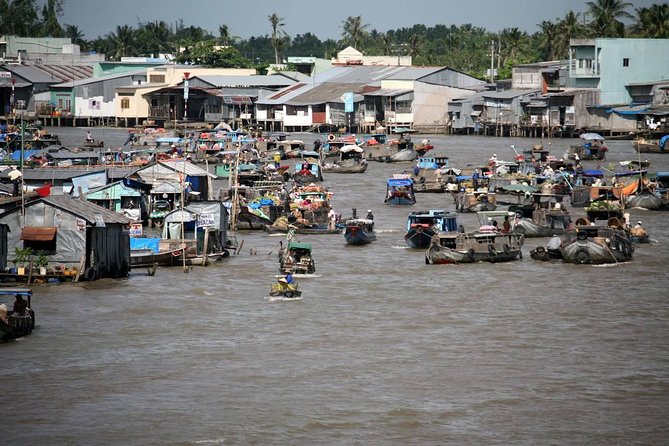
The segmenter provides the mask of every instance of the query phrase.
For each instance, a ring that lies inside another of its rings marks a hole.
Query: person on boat
[[[550,251],[559,251],[562,247],[562,241],[558,235],[554,234],[547,244],[547,250]]]
[[[493,227],[495,232],[499,232],[500,230],[498,226],[498,222],[497,221],[493,219],[492,222],[492,227]]]
[[[86,135],[86,143],[92,143],[94,140],[92,136],[91,131],[89,130]]]
[[[294,282],[293,276],[292,273],[288,272],[285,276],[286,283],[289,284],[293,284]]]
[[[289,289],[289,285],[286,277],[284,276],[283,276],[278,279],[278,283],[281,290],[287,290]]]
[[[368,209],[367,212],[366,219],[370,220],[374,220],[374,216],[371,209]]]
[[[15,301],[13,305],[13,313],[16,315],[23,315],[26,311],[28,306],[27,301],[23,299],[22,295],[18,294],[15,297]]]
[[[275,152],[273,158],[275,167],[278,169],[280,168],[281,156],[280,152]]]
[[[333,230],[335,229],[336,219],[336,213],[333,208],[330,208],[329,212],[328,213],[328,230]]]
[[[509,220],[509,216],[507,215],[505,215],[501,232],[505,234],[509,233],[511,229],[511,225]]]
[[[646,230],[645,229],[642,225],[642,221],[638,221],[636,225],[632,228],[631,233],[632,236],[638,237],[642,237],[648,235]]]
[[[478,190],[479,181],[480,177],[479,169],[475,169],[472,175],[472,179],[473,185],[474,190]]]
[[[496,154],[493,154],[488,161],[488,164],[492,166],[496,165],[498,160],[498,159]]]

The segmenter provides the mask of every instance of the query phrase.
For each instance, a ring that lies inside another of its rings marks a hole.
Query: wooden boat
[[[353,218],[346,221],[343,233],[347,244],[352,245],[362,245],[370,243],[376,239],[376,235],[374,231],[374,220],[357,218]]]
[[[314,260],[312,257],[312,248],[311,244],[292,241],[288,241],[288,243],[279,250],[279,272],[284,275],[289,274],[305,274],[309,275],[314,274],[316,270]]]
[[[483,261],[494,263],[512,261],[522,258],[521,250],[524,239],[523,235],[511,233],[505,234],[493,232],[472,232],[434,236],[430,246],[426,252],[425,264],[442,264],[471,263]]]
[[[302,293],[297,283],[286,283],[280,282],[278,283],[272,283],[270,287],[270,296],[275,297],[281,297],[289,299],[300,298]]]
[[[470,212],[493,211],[497,209],[496,200],[496,194],[492,192],[477,190],[479,191],[469,191],[461,192],[455,196],[456,210],[460,212]]]
[[[666,135],[658,140],[638,139],[631,142],[635,151],[639,153],[669,153],[668,147],[666,147],[667,143],[669,140],[669,135]]]
[[[577,226],[575,231],[571,231],[567,233],[568,238],[564,243],[562,249],[563,260],[567,263],[586,264],[602,264],[623,262],[631,260],[634,250],[633,245],[627,233],[623,230],[610,227],[594,226]]]
[[[412,205],[416,203],[413,180],[407,176],[400,175],[387,180],[387,189],[384,203],[388,205]]]
[[[457,215],[455,212],[446,212],[443,210],[430,210],[426,212],[424,211],[411,212],[407,219],[407,224],[406,233],[404,237],[406,245],[411,248],[425,249],[429,247],[432,237],[438,234],[453,233],[458,230]]]
[[[608,149],[605,144],[604,139],[601,135],[594,133],[586,133],[579,136],[585,141],[581,144],[577,145],[571,145],[567,154],[567,158],[571,160],[604,160],[606,157],[606,153]]]
[[[410,149],[404,149],[397,152],[389,156],[386,162],[402,162],[411,161],[415,160],[418,156],[418,152],[414,148]]]
[[[569,211],[564,208],[561,202],[561,196],[553,194],[533,194],[533,205],[529,206],[510,206],[509,211],[516,212],[516,216],[513,220],[511,228],[514,232],[523,234],[527,237],[549,237],[554,234],[561,234],[570,228],[572,223]]]
[[[414,145],[414,149],[419,157],[424,157],[426,153],[434,149],[434,147],[428,139],[424,139],[418,144]]]
[[[320,163],[310,157],[308,160],[296,163],[292,177],[297,183],[304,184],[323,181],[322,170]]]
[[[562,260],[563,258],[561,250],[548,249],[542,246],[538,246],[530,251],[530,257],[535,260],[545,261],[556,260]]]
[[[360,146],[349,144],[339,148],[339,159],[331,163],[326,163],[322,168],[323,172],[342,173],[361,173],[367,171],[368,165],[362,154],[364,151]]]
[[[25,306],[25,310],[19,313],[12,311],[8,311],[5,304],[0,305],[0,341],[7,341],[28,335],[32,332],[35,326],[35,314],[31,306],[32,290],[25,288],[0,288],[0,297],[7,296],[16,297],[20,296]]]
[[[446,187],[449,178],[446,174],[449,160],[448,156],[435,156],[433,157],[422,157],[417,160],[417,164],[413,171],[413,176],[415,192],[425,192],[442,193],[446,191]]]

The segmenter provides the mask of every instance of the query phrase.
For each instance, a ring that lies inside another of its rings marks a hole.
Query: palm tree
[[[272,28],[272,35],[271,39],[275,54],[275,63],[278,64],[280,63],[280,54],[281,50],[285,49],[285,43],[281,43],[286,34],[281,28],[284,26],[283,19],[279,17],[276,13],[274,13],[268,17]]]
[[[557,56],[558,32],[558,25],[550,21],[543,21],[539,24],[541,44],[545,52],[545,57],[549,60],[555,60]]]
[[[566,14],[565,18],[558,23],[558,35],[556,49],[556,53],[558,58],[566,58],[568,53],[571,39],[581,38],[585,36],[585,28],[579,20],[580,13],[575,13],[574,11],[570,11]]]
[[[225,46],[227,46],[230,38],[229,29],[227,25],[223,24],[219,26],[219,39],[221,44]]]
[[[594,18],[591,23],[591,27],[595,33],[594,37],[624,37],[625,30],[625,26],[621,19],[633,19],[632,15],[625,10],[633,4],[619,0],[597,0],[587,2],[589,14]]]
[[[76,25],[72,25],[66,24],[64,29],[65,37],[70,38],[72,42],[81,46],[85,43],[84,39],[84,35],[82,31]]]
[[[412,60],[415,60],[417,56],[421,54],[423,43],[423,39],[421,35],[415,33],[410,35],[407,42],[409,51],[409,54],[412,58]]]
[[[348,40],[349,44],[357,49],[358,44],[361,39],[366,35],[366,29],[368,25],[362,23],[362,17],[360,16],[352,17],[354,16],[350,16],[343,22],[343,35],[344,39]]]
[[[392,52],[394,45],[394,41],[393,37],[389,34],[388,33],[384,33],[380,35],[380,41],[384,55],[390,55]]]
[[[157,56],[162,53],[167,53],[171,52],[171,46],[172,36],[168,25],[163,21],[155,21],[144,24],[135,34],[136,45],[139,52],[147,55],[151,54]]]
[[[650,38],[669,38],[669,5],[665,3],[660,5],[654,4],[648,8],[645,7],[636,9],[636,22],[631,29],[641,37]]]
[[[122,57],[134,54],[135,46],[135,32],[133,28],[127,25],[122,25],[124,26],[117,25],[115,32],[110,33],[109,38],[111,42],[112,53],[110,57],[119,61]]]
[[[502,44],[502,48],[501,55],[503,59],[502,66],[506,61],[507,59],[516,60],[518,54],[522,52],[527,35],[519,30],[519,29],[515,27],[513,28],[507,28],[502,31],[500,37]]]

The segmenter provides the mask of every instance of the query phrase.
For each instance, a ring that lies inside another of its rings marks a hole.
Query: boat
[[[438,234],[453,233],[458,230],[457,215],[455,212],[447,212],[443,210],[431,210],[423,211],[411,212],[407,219],[407,231],[404,237],[406,245],[410,248],[414,248],[425,249],[429,247],[432,237]]]
[[[571,145],[567,153],[567,158],[571,160],[604,160],[606,157],[606,153],[608,149],[605,144],[605,139],[600,135],[596,133],[585,133],[579,136],[583,140],[583,144]]]
[[[322,168],[322,172],[343,173],[362,173],[366,171],[368,167],[368,165],[362,154],[364,151],[360,146],[348,144],[339,149],[339,159],[331,163],[326,163]]]
[[[416,159],[418,155],[418,153],[415,149],[411,148],[412,149],[404,149],[397,152],[389,156],[386,162],[401,162],[412,161]]]
[[[426,264],[447,264],[485,262],[495,263],[512,261],[522,258],[521,250],[524,239],[523,235],[512,233],[503,234],[495,232],[483,232],[477,231],[475,232],[440,235],[433,237],[432,242],[426,253],[425,260]]]
[[[270,287],[270,297],[281,297],[289,299],[297,298],[301,298],[302,293],[297,282],[288,283],[285,278],[280,278],[277,283],[272,283]]]
[[[563,205],[561,201],[562,196],[553,194],[532,194],[534,204],[527,206],[510,206],[509,211],[517,212],[511,227],[512,231],[523,234],[527,237],[549,237],[554,234],[561,234],[570,228],[572,223],[569,211]]]
[[[409,177],[404,175],[396,175],[395,177],[387,180],[387,187],[386,196],[384,203],[388,205],[412,205],[416,203],[413,180]]]
[[[366,141],[363,146],[364,156],[368,161],[391,162],[412,161],[418,156],[418,152],[414,149],[414,144],[408,135],[402,135],[397,139],[388,140],[386,143],[380,144],[375,139]]]
[[[418,144],[414,145],[414,149],[419,157],[424,157],[426,153],[434,149],[434,147],[428,139],[424,139]]]
[[[497,209],[496,200],[496,195],[494,192],[490,192],[486,190],[466,190],[454,196],[456,206],[456,210],[460,212],[470,212],[493,211]]]
[[[563,258],[561,250],[548,249],[542,246],[538,246],[530,251],[530,257],[535,260],[545,261],[556,260],[562,260]]]
[[[304,184],[323,181],[321,166],[314,158],[309,158],[306,160],[295,164],[294,172],[292,176],[296,183]]]
[[[442,193],[446,191],[446,187],[449,178],[445,175],[448,170],[449,156],[433,156],[431,157],[422,157],[418,159],[413,171],[412,179],[414,180],[415,192],[427,192]]]
[[[314,259],[312,257],[312,246],[308,243],[304,243],[288,240],[287,244],[280,249],[279,254],[279,273],[283,275],[289,274],[298,275],[312,275],[316,272]]]
[[[590,225],[588,226],[577,226],[574,231],[570,231],[566,234],[567,238],[563,243],[562,251],[563,261],[567,263],[584,264],[604,264],[624,262],[632,260],[634,249],[632,242],[627,234],[624,230],[611,227],[595,226]]]
[[[289,209],[286,215],[278,216],[271,225],[264,225],[263,229],[268,232],[273,233],[286,233],[290,230],[298,234],[337,234],[341,231],[341,227],[332,226],[329,217],[329,213],[331,208],[330,199],[331,194],[325,187],[313,184],[296,187],[289,195]]]
[[[343,233],[347,244],[352,245],[362,245],[370,243],[376,239],[376,235],[374,231],[374,220],[359,218],[351,218],[346,221]]]
[[[35,314],[31,306],[32,290],[25,288],[0,288],[0,298],[9,296],[14,297],[20,302],[21,309],[17,309],[18,304],[15,302],[13,311],[8,311],[6,304],[0,304],[0,341],[7,341],[19,338],[27,335],[31,333],[35,326]]]
[[[667,143],[669,140],[669,135],[666,135],[659,139],[660,140],[639,139],[632,141],[632,144],[635,151],[639,153],[669,153],[669,147],[667,147]]]

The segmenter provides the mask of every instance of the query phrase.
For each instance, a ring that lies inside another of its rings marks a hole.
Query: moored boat
[[[512,261],[522,258],[521,250],[524,239],[522,235],[512,233],[504,234],[493,232],[472,232],[468,233],[460,233],[433,237],[432,242],[426,253],[425,264],[445,264],[487,262],[495,263]]]
[[[292,241],[288,241],[288,243],[279,250],[279,272],[284,275],[289,274],[311,275],[315,273],[315,263],[312,257],[312,248],[311,244]]]
[[[669,153],[669,147],[667,147],[667,141],[669,141],[669,135],[666,135],[658,140],[642,139],[638,139],[631,142],[635,151],[639,153]]]

